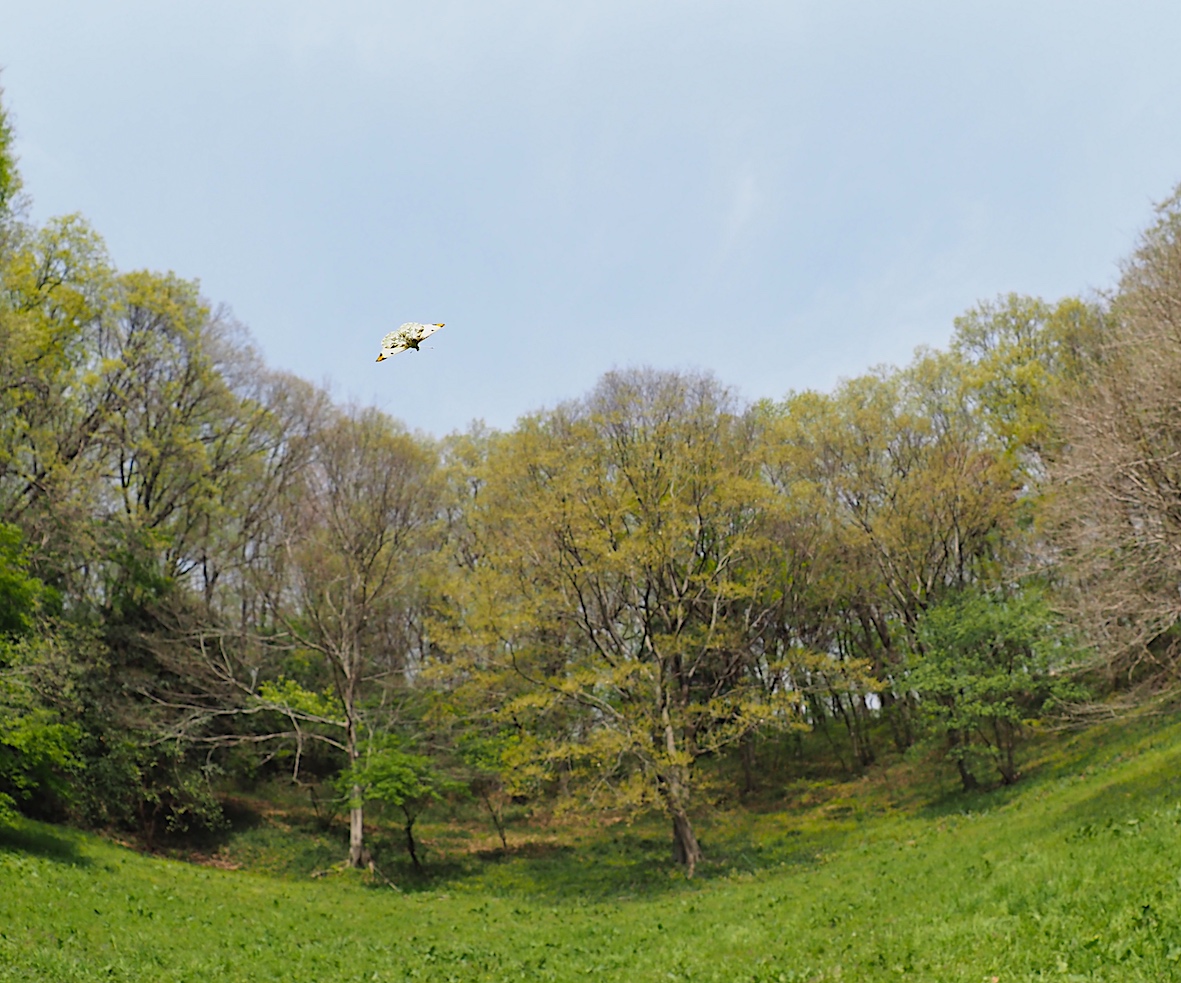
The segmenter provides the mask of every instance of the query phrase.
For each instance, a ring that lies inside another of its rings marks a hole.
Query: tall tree
[[[423,559],[433,549],[439,511],[435,448],[406,433],[378,410],[333,411],[316,433],[314,451],[297,484],[291,490],[284,519],[282,560],[286,573],[272,602],[293,642],[323,659],[342,724],[342,746],[350,766],[355,768],[363,752],[364,726],[379,730],[388,717],[390,697],[414,666],[419,639],[414,630],[423,598]],[[349,865],[364,865],[363,789],[357,787],[351,792]]]
[[[468,630],[466,652],[453,663],[458,674],[506,699],[500,718],[520,725],[529,738],[522,743],[561,785],[584,777],[594,795],[617,804],[659,803],[672,823],[674,858],[692,873],[702,854],[690,816],[698,762],[762,726],[790,721],[795,701],[781,691],[776,702],[751,676],[752,663],[764,658],[762,626],[770,611],[768,541],[763,532],[764,487],[757,476],[748,427],[726,391],[709,377],[632,370],[607,374],[586,400],[522,422],[516,431],[493,442],[471,514],[477,544],[469,581],[472,591],[458,614]]]
[[[1158,207],[1155,223],[1142,235],[1138,248],[1127,263],[1101,332],[1096,331],[1080,370],[1063,383],[1059,417],[1064,436],[1051,468],[1054,542],[1069,588],[1063,595],[1075,620],[1085,628],[1109,684],[1175,685],[1181,661],[1181,487],[1181,414],[1177,394],[1181,389],[1181,193],[1180,189]]]

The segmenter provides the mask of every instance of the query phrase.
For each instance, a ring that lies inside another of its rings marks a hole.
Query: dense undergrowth
[[[1025,779],[1016,786],[966,795],[941,787],[928,764],[901,762],[853,782],[814,782],[787,790],[787,807],[715,811],[700,818],[708,861],[690,882],[670,863],[664,824],[518,825],[507,852],[478,847],[476,832],[441,821],[423,831],[430,847],[426,874],[416,880],[397,862],[393,842],[378,876],[332,870],[341,848],[334,831],[314,835],[294,809],[253,817],[204,858],[234,871],[146,856],[84,833],[26,822],[0,835],[0,980],[42,981],[387,980],[863,980],[1014,981],[1035,979],[1137,981],[1181,980],[1181,718],[1170,715],[1109,724],[1034,747]]]

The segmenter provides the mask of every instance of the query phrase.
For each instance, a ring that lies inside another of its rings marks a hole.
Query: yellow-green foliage
[[[257,699],[261,705],[283,712],[296,714],[301,718],[336,724],[342,724],[338,701],[331,692],[314,692],[306,689],[294,680],[282,676],[274,682],[266,681],[259,684],[257,691]]]

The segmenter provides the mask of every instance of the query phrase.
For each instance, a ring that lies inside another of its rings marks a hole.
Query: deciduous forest
[[[114,268],[99,233],[79,215],[32,223],[6,119],[0,118],[0,824],[36,821],[93,830],[151,853],[218,841],[243,805],[280,794],[315,815],[348,868],[425,877],[445,850],[423,839],[423,822],[480,824],[502,852],[531,824],[659,822],[668,872],[698,878],[713,858],[702,828],[718,810],[785,808],[818,773],[851,780],[900,761],[947,777],[946,796],[1021,785],[1031,740],[1050,748],[1093,724],[1171,700],[1181,667],[1181,196],[1157,207],[1111,294],[1053,299],[1009,295],[979,302],[956,320],[946,349],[919,350],[907,366],[874,368],[833,388],[744,403],[713,375],[627,367],[606,374],[590,392],[521,418],[514,428],[429,437],[266,365],[234,318],[177,274]]]

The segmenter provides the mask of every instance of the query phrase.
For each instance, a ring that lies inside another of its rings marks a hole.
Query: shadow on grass
[[[379,846],[373,840],[375,858],[382,874],[404,892],[473,891],[532,901],[594,903],[624,899],[658,897],[685,884],[685,877],[670,860],[671,846],[665,840],[634,829],[614,832],[604,837],[591,837],[574,844],[535,840],[511,844],[509,848],[447,853],[429,852],[421,871],[416,870],[394,837]],[[698,874],[708,876],[703,865]]]
[[[967,792],[961,788],[949,788],[934,794],[932,798],[913,812],[916,818],[925,821],[935,821],[959,816],[980,814],[1002,808],[1029,790],[1032,783],[1020,780],[1014,784],[1006,786],[999,782]]]
[[[429,857],[422,870],[417,872],[392,840],[377,861],[383,875],[404,892],[473,891],[534,902],[594,904],[633,900],[654,900],[732,877],[791,867],[812,868],[847,834],[783,829],[768,835],[703,826],[701,833],[704,855],[692,881],[672,859],[672,843],[661,819],[582,838],[574,843],[531,841],[495,849]]]
[[[76,839],[68,832],[52,831],[48,828],[29,824],[19,820],[15,826],[0,825],[0,849],[33,855],[56,862],[78,867],[90,867],[94,861],[80,851]]]
[[[1126,816],[1131,811],[1150,811],[1181,799],[1181,783],[1171,777],[1181,772],[1181,747],[1177,746],[1181,724],[1175,720],[1162,725],[1161,715],[1139,715],[1099,725],[1066,737],[1060,733],[1048,733],[1032,739],[1025,749],[1021,779],[1009,787],[997,782],[969,793],[948,782],[914,813],[919,819],[936,820],[967,813],[978,814],[1003,808],[1022,798],[1033,804],[1048,796],[1068,827],[1075,823],[1094,823]],[[1146,755],[1155,756],[1139,767],[1134,763]],[[1079,786],[1074,794],[1060,794],[1071,785]]]
[[[1138,818],[1167,806],[1175,806],[1181,799],[1181,781],[1177,777],[1181,763],[1181,750],[1168,754],[1159,765],[1121,779],[1105,782],[1097,781],[1095,789],[1065,810],[1063,817],[1068,824],[1079,823],[1084,825]]]
[[[542,893],[550,897],[566,893],[560,884],[551,883],[551,877],[568,883],[581,862],[574,848],[561,844],[531,841],[512,845],[507,851],[501,848],[468,852],[445,852],[432,849],[421,850],[424,857],[421,868],[416,868],[396,835],[385,837],[378,835],[370,838],[370,846],[381,873],[405,893],[417,893],[498,885],[507,895],[519,892]]]
[[[852,831],[845,829],[830,830],[788,828],[778,831],[761,833],[714,831],[702,839],[705,859],[697,874],[704,882],[741,874],[752,875],[771,870],[781,870],[785,868],[808,869],[818,866],[826,854],[843,846],[850,838]]]

